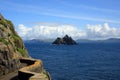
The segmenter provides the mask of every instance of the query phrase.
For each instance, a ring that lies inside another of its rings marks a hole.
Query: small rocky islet
[[[29,56],[28,51],[26,49],[22,40],[17,33],[14,28],[14,26],[11,21],[6,19],[0,14],[0,80],[39,80],[37,79],[42,80],[50,80],[50,76],[48,72],[46,71],[45,70],[42,65],[42,61],[41,60],[33,59],[33,58]],[[13,75],[17,74],[16,76],[12,76],[8,74],[10,74],[12,73]],[[17,73],[13,73],[15,72],[17,71]],[[9,75],[9,79],[8,76],[8,75]],[[16,77],[15,79],[13,78]],[[25,65],[22,65],[23,64]]]
[[[54,40],[52,44],[57,44],[60,45],[58,44],[70,45],[74,45],[78,44],[74,41],[76,40],[74,40],[70,37],[67,35],[66,35],[62,38],[58,37],[55,41]]]

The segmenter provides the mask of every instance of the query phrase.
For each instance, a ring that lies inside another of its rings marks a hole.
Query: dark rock
[[[77,44],[72,38],[67,35],[66,34],[63,38],[59,38],[59,37],[51,44],[62,44],[73,45]]]

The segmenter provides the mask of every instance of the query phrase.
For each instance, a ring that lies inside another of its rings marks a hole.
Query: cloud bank
[[[120,28],[112,27],[109,26],[108,23],[104,23],[103,25],[92,25],[88,24],[84,30],[83,30],[71,25],[63,25],[59,24],[55,25],[57,24],[49,25],[50,24],[42,25],[44,24],[40,25],[37,25],[32,27],[28,27],[22,24],[18,25],[18,27],[17,31],[20,36],[25,40],[40,39],[40,40],[49,39],[55,39],[57,37],[62,37],[67,34],[75,39],[75,40],[80,39],[89,39],[96,40],[100,39],[115,38],[120,38]]]
[[[109,23],[105,23],[102,25],[87,25],[87,30],[86,28],[87,33],[86,31],[87,37],[89,39],[102,39],[115,38],[120,38],[120,28],[111,27],[107,24]]]

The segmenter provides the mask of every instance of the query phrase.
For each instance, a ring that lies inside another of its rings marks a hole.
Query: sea
[[[31,57],[32,56],[34,58],[40,59],[43,61],[43,65],[47,72],[48,71],[50,73],[52,80],[120,80],[120,42],[113,42],[109,43],[99,42],[83,42],[79,43],[76,45],[54,45],[50,43],[40,42],[29,42],[25,41],[25,45]]]

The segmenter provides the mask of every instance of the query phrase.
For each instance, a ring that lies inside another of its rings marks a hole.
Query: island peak
[[[69,45],[73,45],[77,44],[70,36],[66,35],[62,38],[58,37],[52,44],[60,44]]]

